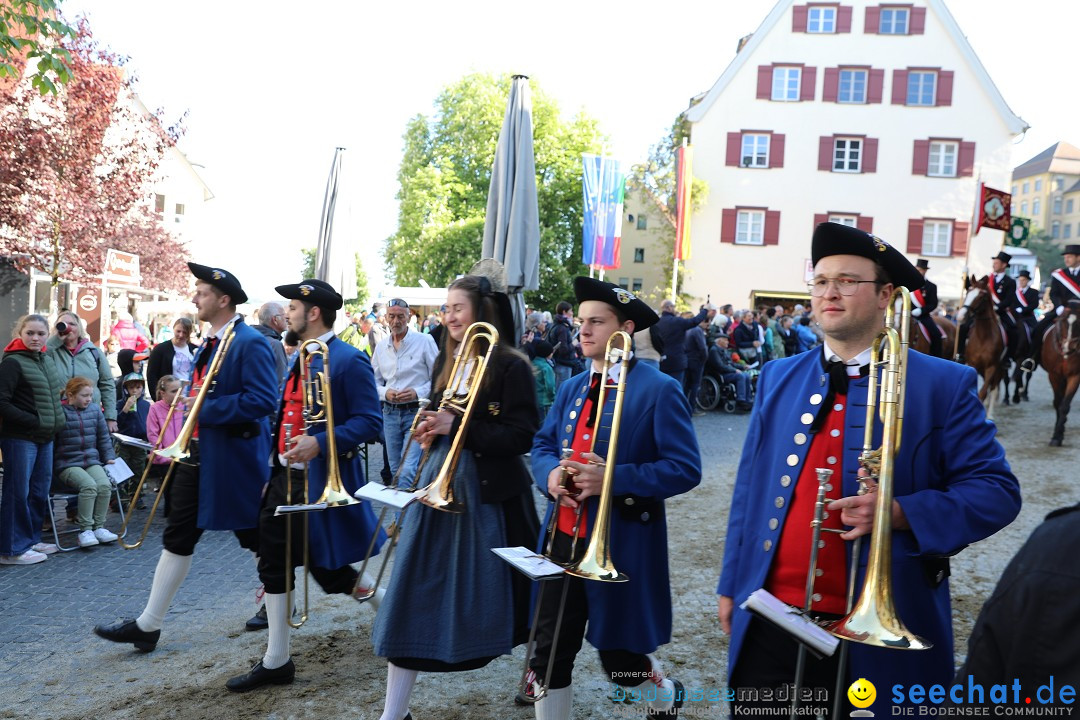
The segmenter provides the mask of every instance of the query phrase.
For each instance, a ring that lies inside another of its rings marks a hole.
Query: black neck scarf
[[[821,359],[825,373],[829,376],[829,388],[815,418],[810,427],[810,433],[817,433],[823,426],[829,413],[832,409],[837,395],[847,395],[849,386],[848,366],[841,360],[830,360],[826,361],[823,352]],[[859,366],[859,377],[867,377],[869,373],[869,364]]]

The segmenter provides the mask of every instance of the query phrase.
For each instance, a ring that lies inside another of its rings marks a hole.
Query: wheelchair
[[[732,414],[737,410],[737,390],[734,383],[724,381],[720,373],[706,366],[704,371],[696,403],[699,409],[706,412],[716,409],[720,409],[727,413]],[[759,371],[758,367],[754,366],[745,371],[750,378],[748,393],[749,402],[753,402],[756,395],[756,382]]]

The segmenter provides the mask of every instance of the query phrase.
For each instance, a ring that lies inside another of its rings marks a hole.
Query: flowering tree
[[[170,264],[183,268],[184,247],[154,223],[146,209],[151,184],[165,152],[181,133],[178,127],[166,128],[156,114],[148,113],[134,95],[122,71],[123,59],[95,43],[85,19],[77,21],[75,37],[63,43],[71,61],[72,79],[54,95],[41,95],[25,82],[0,92],[0,253],[14,258],[19,267],[34,267],[50,274],[53,286],[51,310],[55,308],[59,279],[86,280],[102,273],[107,248],[117,243],[147,247],[149,265],[156,268],[151,275],[165,287],[176,286]]]
[[[69,53],[55,40],[75,36],[75,30],[56,16],[60,0],[0,0],[0,79],[21,77],[25,64],[32,64],[35,68],[30,77],[31,85],[41,93],[56,93],[59,84],[66,83],[70,78]]]

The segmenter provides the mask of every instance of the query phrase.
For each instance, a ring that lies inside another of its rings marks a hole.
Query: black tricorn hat
[[[999,251],[999,253],[991,258],[991,260],[997,259],[1004,263],[1005,265],[1009,265],[1013,256],[1003,251]]]
[[[317,306],[335,310],[340,309],[344,303],[340,294],[329,284],[323,281],[315,279],[305,279],[300,283],[283,285],[275,287],[275,291],[285,298],[305,301]]]
[[[575,277],[574,284],[575,297],[578,303],[591,300],[603,302],[610,305],[625,317],[634,322],[634,331],[636,332],[649,328],[659,320],[657,314],[643,301],[630,292],[615,284],[583,276]]]
[[[817,226],[813,234],[811,254],[812,264],[816,266],[821,259],[835,255],[853,255],[867,258],[882,266],[893,285],[905,287],[913,292],[924,285],[925,280],[912,263],[899,251],[880,238],[857,228],[833,222],[823,222]]]
[[[215,268],[191,262],[187,262],[188,266],[193,275],[198,279],[217,287],[221,292],[229,296],[235,305],[244,304],[249,298],[242,288],[239,280],[232,274],[219,268]]]

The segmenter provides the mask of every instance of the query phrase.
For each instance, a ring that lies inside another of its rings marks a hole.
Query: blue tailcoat
[[[351,495],[367,482],[357,448],[362,444],[377,439],[382,429],[382,416],[372,368],[366,355],[347,343],[331,337],[328,344],[335,440],[340,474],[344,488]],[[368,503],[363,502],[358,505],[330,508],[323,511],[308,514],[311,562],[314,566],[332,569],[363,560],[378,520]],[[310,461],[308,467],[310,503],[317,500],[325,488],[327,448],[326,423],[317,423],[308,433],[318,440],[321,454]],[[311,373],[322,371],[323,361],[317,357],[311,361]],[[302,471],[293,470],[293,488],[304,481]],[[386,536],[380,531],[376,551],[380,548]],[[293,381],[291,372],[286,382],[290,388]],[[322,409],[316,403],[315,412]]]
[[[990,536],[1011,522],[1020,509],[1019,487],[976,394],[976,374],[971,368],[911,351],[908,356],[908,382],[900,447],[895,465],[895,496],[912,528],[892,532],[892,582],[898,615],[910,630],[934,643],[928,651],[887,650],[851,643],[847,682],[863,677],[875,684],[878,698],[871,710],[879,717],[889,714],[890,687],[897,683],[948,684],[953,676],[953,641],[948,580],[936,584],[926,571],[925,559],[955,554],[971,543]],[[737,664],[750,616],[738,607],[752,591],[764,586],[799,475],[812,439],[808,429],[827,391],[830,378],[822,369],[820,350],[766,364],[759,378],[757,398],[739,467],[731,507],[718,594],[735,598],[728,672]],[[859,487],[856,478],[865,425],[868,378],[850,381],[845,420],[841,492],[832,497],[853,496]],[[870,541],[863,540],[856,587],[862,587]],[[875,447],[880,447],[881,421],[877,421]],[[790,521],[810,523],[811,518],[792,517]]]
[[[198,527],[208,530],[231,530],[257,527],[263,489],[269,478],[270,425],[268,417],[274,412],[278,384],[272,350],[265,337],[239,319],[234,326],[234,336],[211,389],[207,394],[198,419],[200,462]],[[197,362],[205,349],[201,346],[194,356]],[[221,343],[217,343],[209,360],[219,351]]]
[[[626,583],[584,582],[589,610],[587,640],[599,650],[620,649],[645,654],[670,641],[672,620],[667,549],[667,529],[663,500],[693,489],[701,481],[701,461],[696,436],[681,387],[675,380],[645,363],[634,363],[627,376],[614,480],[610,543],[615,567],[630,577]],[[579,412],[587,396],[590,373],[586,371],[560,385],[554,403],[534,441],[531,457],[534,479],[546,495],[548,474],[559,465],[560,450],[572,443]],[[614,391],[609,391],[595,453],[607,457],[609,418],[614,406]],[[589,534],[597,512],[598,497],[586,499]],[[542,527],[548,526],[554,506],[550,505]]]

